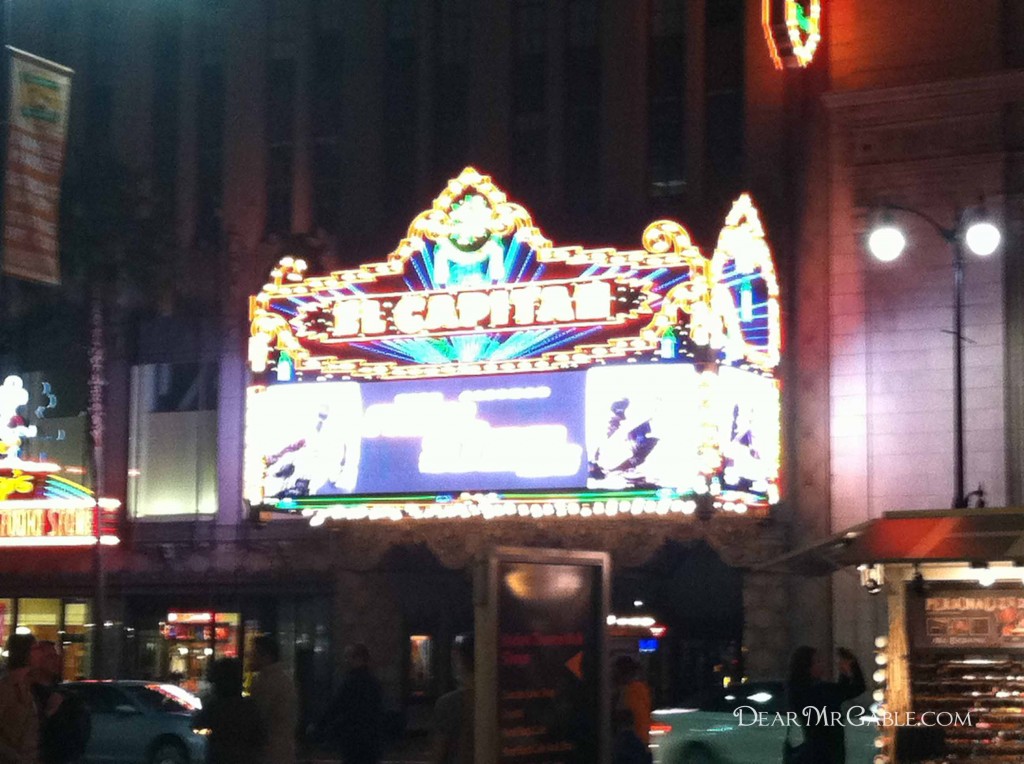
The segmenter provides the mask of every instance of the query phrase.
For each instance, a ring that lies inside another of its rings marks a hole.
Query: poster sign
[[[721,483],[727,490],[767,493],[777,464],[779,395],[776,381],[734,369],[722,369],[715,387],[701,386],[699,373],[688,364],[607,367],[515,377],[510,375],[393,382],[335,382],[312,385],[280,385],[249,390],[246,442],[246,497],[255,503],[291,498],[367,494],[444,492],[454,485],[474,491],[565,489],[584,490],[662,489],[700,485],[702,436],[710,430],[724,444],[725,466]],[[691,426],[696,421],[708,421],[707,431]]]
[[[3,213],[3,270],[5,274],[19,278],[51,284],[59,283],[59,202],[68,124],[72,70],[20,50],[9,47],[11,77]]]
[[[483,629],[478,639],[477,673],[486,709],[479,706],[477,761],[499,764],[599,764],[608,760],[606,647],[604,633],[609,565],[607,556],[601,553],[571,552],[548,550],[499,550],[489,559],[487,603],[477,625]]]
[[[911,631],[914,646],[919,649],[1018,649],[1024,646],[1024,593],[1019,589],[954,590],[931,592],[925,597],[911,598],[909,604]]]

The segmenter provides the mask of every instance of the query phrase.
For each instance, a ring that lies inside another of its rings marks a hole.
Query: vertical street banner
[[[59,253],[59,204],[69,113],[72,70],[20,50],[7,46],[11,76],[5,175],[3,198],[3,271],[7,276],[56,285],[60,280]]]

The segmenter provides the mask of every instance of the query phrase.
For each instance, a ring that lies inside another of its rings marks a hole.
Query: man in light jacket
[[[298,701],[294,681],[281,664],[279,646],[273,636],[261,635],[254,640],[253,664],[258,674],[253,683],[251,695],[256,705],[264,731],[265,746],[262,760],[263,764],[296,764],[296,738],[298,715]]]

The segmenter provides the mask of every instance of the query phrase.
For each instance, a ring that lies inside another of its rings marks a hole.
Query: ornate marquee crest
[[[321,276],[308,276],[306,262],[286,256],[272,272],[270,281],[250,302],[249,362],[257,382],[339,379],[403,379],[566,369],[643,358],[708,360],[770,374],[778,362],[780,343],[777,279],[757,211],[746,194],[735,201],[711,258],[704,257],[680,223],[658,220],[643,233],[643,249],[625,251],[553,245],[535,226],[528,212],[473,168],[466,168],[410,226],[407,235],[385,261]]]

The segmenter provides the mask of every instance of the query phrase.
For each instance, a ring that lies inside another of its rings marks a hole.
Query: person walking
[[[242,697],[243,679],[242,663],[237,659],[219,659],[211,665],[208,678],[211,685],[211,695],[200,710],[193,716],[193,728],[199,730],[209,730],[206,764],[251,764],[259,759],[264,740],[264,727],[256,722],[258,715],[255,701],[250,697]]]
[[[36,639],[30,634],[13,634],[7,641],[7,672],[0,680],[0,764],[39,764],[38,752],[39,744],[39,718],[33,694],[30,674],[31,652]]]
[[[330,739],[341,757],[343,764],[378,764],[381,754],[381,736],[383,720],[382,697],[380,686],[369,668],[370,654],[366,644],[354,644],[345,650],[346,673],[321,722],[317,727]]]
[[[79,761],[84,754],[91,735],[91,720],[89,712],[81,698],[61,692],[58,687],[61,678],[62,662],[56,644],[51,641],[38,641],[33,646],[30,657],[32,689],[38,711],[40,728],[39,757],[42,764],[72,764]]]
[[[649,745],[652,713],[652,699],[650,689],[641,677],[640,664],[632,656],[624,655],[617,658],[613,667],[613,679],[615,691],[613,710],[625,710],[629,712],[633,722],[635,735],[645,747]]]
[[[253,665],[258,673],[252,687],[251,696],[257,709],[258,719],[265,733],[260,760],[263,764],[296,764],[296,740],[298,709],[297,692],[293,681],[280,662],[280,648],[272,635],[260,635],[253,642]]]
[[[865,692],[866,685],[863,673],[854,655],[844,647],[837,650],[839,673],[838,681],[832,682],[824,680],[824,671],[816,649],[809,646],[800,646],[793,652],[787,689],[790,710],[796,713],[804,734],[804,743],[797,748],[796,759],[807,764],[846,764],[845,731],[843,725],[831,723],[834,713],[842,712],[842,704]]]
[[[458,688],[440,697],[435,705],[434,720],[434,737],[431,764],[474,764],[475,649],[474,637],[471,633],[456,637],[452,650],[452,663]]]

